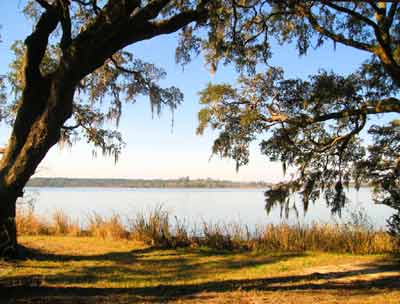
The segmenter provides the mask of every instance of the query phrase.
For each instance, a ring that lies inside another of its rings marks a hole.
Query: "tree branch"
[[[70,3],[69,0],[59,0],[60,12],[61,18],[61,24],[63,33],[62,36],[60,45],[62,50],[64,50],[70,45],[72,40],[71,27],[71,20],[69,8]]]
[[[361,124],[359,124],[357,119],[356,126],[356,128],[351,131],[347,134],[338,136],[326,143],[322,143],[314,141],[312,138],[308,138],[313,144],[317,146],[322,147],[321,149],[317,149],[316,152],[321,153],[323,153],[330,149],[340,142],[343,142],[342,150],[344,148],[352,137],[360,132],[365,127],[366,121],[366,117],[365,113],[360,115],[361,120]]]
[[[392,26],[394,18],[395,15],[398,7],[398,1],[393,1],[391,4],[388,15],[386,19],[386,23],[385,27],[390,28]]]
[[[362,15],[357,12],[342,6],[336,4],[332,1],[323,0],[319,0],[322,1],[320,2],[331,8],[337,11],[345,13],[355,18],[364,22],[369,25],[375,29],[378,29],[378,25],[370,19]]]
[[[116,69],[117,69],[127,74],[131,74],[135,77],[134,78],[136,81],[145,83],[149,88],[151,87],[151,83],[148,81],[146,81],[142,75],[142,73],[138,71],[126,68],[122,66],[112,57],[109,57],[110,61],[112,62]]]
[[[206,15],[207,10],[192,10],[186,11],[174,16],[169,19],[157,22],[149,22],[149,24],[153,29],[153,36],[157,35],[173,33],[189,23],[196,21],[201,21]]]
[[[310,10],[305,7],[301,5],[299,5],[300,12],[301,12],[303,16],[307,18],[311,25],[314,29],[316,31],[322,35],[327,37],[331,39],[336,42],[337,42],[362,50],[369,52],[373,52],[373,46],[368,44],[353,40],[354,39],[347,38],[340,34],[336,34],[324,27],[320,24]]]
[[[130,17],[132,13],[136,8],[140,7],[140,0],[123,0],[125,1],[117,0],[108,0],[108,1],[103,10],[105,14],[111,21],[111,22],[120,21],[121,19],[125,19]]]
[[[67,126],[63,125],[61,128],[68,131],[72,131],[82,126],[79,122],[78,124],[71,126]]]
[[[53,7],[52,5],[45,0],[35,0],[40,6],[47,10],[51,10]]]
[[[75,2],[79,4],[80,5],[85,7],[90,6],[95,14],[97,15],[101,12],[101,8],[97,5],[97,0],[88,0],[87,2],[82,0],[72,0],[70,1]]]
[[[30,79],[35,79],[40,76],[40,72],[39,67],[45,54],[47,47],[48,43],[48,39],[51,33],[55,30],[57,25],[59,21],[59,17],[56,10],[52,5],[51,9],[46,10],[41,16],[37,24],[35,29],[31,35],[26,38],[25,43],[27,48],[26,52],[25,69],[25,81],[29,82]]]
[[[169,0],[155,0],[153,1],[152,1],[143,8],[139,10],[137,14],[135,14],[135,17],[146,20],[148,20],[156,18],[164,7],[171,1]]]
[[[377,114],[384,113],[400,113],[400,100],[395,98],[389,98],[379,101],[366,103],[359,108],[355,109],[348,109],[323,115],[312,116],[302,115],[294,117],[290,117],[285,114],[273,115],[270,117],[263,117],[263,120],[269,123],[283,122],[289,124],[301,126],[305,126],[319,122],[323,122],[334,119],[339,119],[347,117],[352,117],[356,116]]]

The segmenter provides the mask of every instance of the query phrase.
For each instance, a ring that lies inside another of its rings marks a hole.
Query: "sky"
[[[259,181],[276,182],[284,178],[280,163],[270,161],[260,153],[257,141],[251,148],[250,163],[236,172],[234,161],[211,156],[212,141],[218,134],[210,129],[202,136],[196,136],[197,114],[200,109],[198,93],[208,82],[235,82],[237,75],[232,67],[220,67],[215,75],[211,75],[200,56],[183,69],[175,63],[176,33],[143,42],[127,48],[141,59],[155,64],[167,71],[167,78],[161,83],[166,86],[175,85],[184,93],[184,101],[174,114],[174,125],[171,129],[171,116],[167,108],[160,118],[152,116],[148,97],[139,98],[136,104],[127,104],[124,109],[119,128],[127,145],[116,163],[112,157],[93,156],[92,147],[85,142],[80,142],[71,147],[53,147],[40,166],[35,176],[99,178],[176,178],[180,177],[226,179],[240,181]],[[275,46],[271,64],[283,67],[286,76],[305,78],[321,69],[332,70],[338,73],[345,74],[352,72],[368,57],[366,53],[339,45],[334,49],[333,44],[328,44],[316,50],[311,50],[306,57],[299,57],[293,45]],[[6,74],[10,63],[13,58],[10,47],[15,40],[24,40],[31,30],[33,25],[22,14],[24,0],[0,0],[0,18],[2,42],[0,44],[0,74]],[[0,125],[0,146],[6,145],[9,131],[8,126]]]

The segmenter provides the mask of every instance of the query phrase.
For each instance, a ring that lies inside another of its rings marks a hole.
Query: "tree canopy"
[[[273,52],[271,45],[272,40],[281,44],[295,44],[300,55],[306,55],[309,48],[317,48],[327,42],[331,41],[369,53],[371,58],[350,75],[339,75],[329,71],[322,71],[306,79],[286,79],[280,67],[270,67],[239,77],[237,86],[230,84],[211,84],[201,92],[201,102],[205,107],[199,114],[199,134],[208,126],[221,131],[213,146],[213,152],[236,160],[238,166],[247,164],[249,157],[249,143],[262,137],[261,151],[273,161],[281,161],[285,172],[287,167],[293,167],[298,171],[290,181],[280,184],[266,192],[266,211],[279,204],[287,213],[294,203],[292,193],[300,193],[305,211],[311,202],[323,195],[333,212],[340,212],[347,200],[344,187],[354,183],[357,188],[362,183],[370,183],[374,188],[374,198],[377,203],[385,204],[400,211],[400,102],[398,98],[400,79],[400,62],[399,53],[400,25],[398,1],[385,2],[369,1],[322,1],[249,1],[233,5],[229,26],[232,42],[224,36],[221,49],[228,51],[226,58],[240,58],[235,51],[248,45],[267,62]],[[243,23],[242,15],[253,14],[250,23]],[[259,28],[249,37],[246,28]],[[257,55],[251,54],[249,61],[259,62]],[[398,214],[391,221],[398,220]]]

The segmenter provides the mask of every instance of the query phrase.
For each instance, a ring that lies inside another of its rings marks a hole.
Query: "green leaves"
[[[223,101],[222,102],[231,100],[235,98],[236,96],[236,90],[231,87],[231,85],[227,84],[218,84],[214,85],[210,83],[209,83],[206,88],[199,93],[200,97],[200,103],[203,104],[215,104],[221,101]]]
[[[369,73],[365,70],[346,76],[321,71],[307,80],[295,79],[285,79],[279,69],[271,69],[266,72],[247,77],[243,76],[239,79],[239,88],[235,89],[226,85],[209,85],[201,93],[201,103],[205,106],[199,114],[199,129],[202,133],[208,124],[220,132],[213,146],[213,152],[225,157],[233,158],[239,166],[248,163],[250,142],[261,139],[261,151],[273,161],[281,161],[284,165],[284,171],[289,167],[296,169],[297,173],[290,182],[280,184],[266,192],[266,211],[280,204],[287,215],[290,208],[295,208],[292,194],[298,192],[302,197],[303,208],[306,212],[310,202],[316,201],[322,194],[333,213],[340,213],[347,201],[344,188],[355,182],[357,186],[362,182],[376,181],[380,186],[379,193],[387,192],[384,198],[377,201],[389,204],[389,199],[394,200],[398,199],[398,177],[392,173],[381,180],[374,175],[373,168],[381,172],[393,167],[397,162],[400,151],[398,133],[395,121],[390,127],[372,127],[369,132],[374,135],[375,146],[367,147],[362,142],[359,135],[365,126],[368,116],[377,114],[377,104],[380,114],[397,110],[395,98],[391,107],[384,108],[378,94],[372,93],[378,90],[370,80]],[[398,92],[393,88],[392,93]]]
[[[199,124],[197,128],[196,132],[198,135],[202,135],[207,126],[209,125],[212,117],[212,112],[210,109],[204,108],[198,112],[198,118]]]

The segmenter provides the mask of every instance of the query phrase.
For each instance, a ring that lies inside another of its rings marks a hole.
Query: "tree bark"
[[[16,210],[16,200],[23,195],[23,189],[31,176],[35,173],[36,169],[47,153],[59,140],[61,128],[66,120],[71,116],[75,86],[66,71],[60,70],[49,79],[38,79],[37,83],[31,83],[32,87],[37,88],[35,93],[24,94],[18,110],[12,133],[4,155],[0,163],[0,256],[6,257],[15,256],[18,252],[17,247],[16,224],[15,220]]]
[[[16,205],[17,195],[3,191],[5,189],[0,189],[0,202],[1,200],[0,209],[0,257],[17,257],[17,238],[15,217],[16,215]]]

